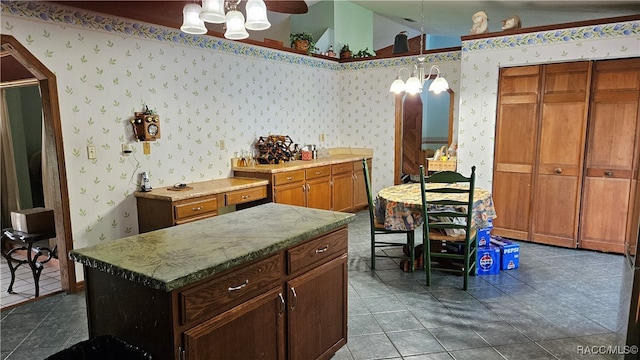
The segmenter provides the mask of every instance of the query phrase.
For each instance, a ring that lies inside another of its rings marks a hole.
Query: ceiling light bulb
[[[449,86],[447,80],[440,76],[437,76],[433,81],[429,87],[429,91],[436,93],[434,94],[438,94],[449,89]]]
[[[202,10],[199,15],[200,19],[210,23],[225,23],[226,19],[224,11],[224,0],[202,0]]]
[[[244,17],[242,13],[236,10],[231,10],[226,15],[226,25],[227,29],[224,35],[226,39],[238,40],[245,39],[249,37],[244,25],[245,21]]]
[[[403,80],[401,79],[399,75],[398,76],[392,83],[390,87],[389,91],[398,94],[402,93],[405,89],[405,84]]]
[[[406,85],[406,92],[412,95],[422,92],[421,91],[422,84],[418,78],[415,73],[407,80]]]
[[[207,29],[205,26],[204,21],[200,19],[199,15],[202,9],[200,5],[194,4],[186,4],[183,9],[183,23],[180,30],[186,33],[193,34],[203,34],[207,33]]]
[[[248,0],[246,5],[246,9],[247,19],[245,25],[246,29],[253,30],[264,30],[269,29],[271,25],[268,20],[267,15],[267,9],[264,1],[260,0]]]

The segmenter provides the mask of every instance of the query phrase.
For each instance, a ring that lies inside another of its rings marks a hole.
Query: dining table
[[[421,226],[423,222],[422,214],[423,208],[420,183],[409,183],[388,187],[379,191],[375,200],[376,217],[379,223],[384,225],[385,229],[408,231],[413,230]],[[472,225],[477,229],[482,229],[488,227],[490,221],[497,217],[490,190],[474,187],[472,213]],[[427,200],[442,200],[449,199],[463,201],[468,201],[467,193],[452,193],[444,194],[426,192]],[[426,189],[446,186],[454,188],[468,188],[468,184],[451,184],[429,183],[424,185]]]

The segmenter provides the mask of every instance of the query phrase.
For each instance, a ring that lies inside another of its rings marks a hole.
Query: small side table
[[[35,234],[24,233],[10,228],[2,230],[1,247],[2,256],[7,259],[11,274],[11,280],[7,292],[14,295],[13,287],[15,279],[15,272],[18,267],[26,263],[30,266],[32,272],[35,285],[35,297],[39,297],[39,279],[45,263],[49,262],[53,258],[57,258],[57,245],[51,249],[47,247],[34,247],[33,244],[38,241],[49,239],[55,237],[55,231],[51,233]],[[27,259],[17,259],[12,256],[17,250],[26,250],[27,254]],[[14,247],[5,251],[5,242],[18,243],[19,247]],[[41,256],[46,256],[43,261],[39,261]]]

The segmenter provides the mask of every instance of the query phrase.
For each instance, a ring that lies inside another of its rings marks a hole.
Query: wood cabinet
[[[218,208],[225,206],[235,206],[256,204],[267,197],[267,182],[249,178],[228,178],[189,184],[184,190],[176,190],[171,187],[154,189],[150,192],[138,192],[134,194],[136,198],[138,215],[139,232],[142,233],[195,221],[218,215]]]
[[[332,165],[333,201],[333,209],[336,211],[353,211],[368,206],[366,188],[363,177],[364,173],[361,160],[353,162],[337,164]],[[371,161],[369,158],[368,165],[371,166]]]
[[[245,359],[289,359],[294,360],[329,359],[347,340],[347,226],[342,227],[246,264],[240,265],[212,277],[169,292],[158,290],[103,271],[85,267],[85,271],[90,337],[105,334],[113,334],[148,351],[156,359],[164,360]]]
[[[277,203],[329,210],[340,211],[353,211],[366,207],[368,203],[363,177],[362,162],[361,158],[357,161],[324,162],[320,165],[310,164],[298,165],[307,161],[292,163],[292,170],[284,170],[280,169],[276,172],[271,173],[260,167],[240,169],[234,169],[234,176],[247,177],[252,177],[269,180],[270,184],[267,199]],[[368,159],[369,165],[372,159]]]
[[[498,218],[494,220],[494,233],[501,236],[573,248],[577,247],[623,253],[625,240],[633,226],[632,210],[635,197],[633,174],[638,167],[640,130],[638,115],[638,104],[640,85],[640,59],[617,60],[540,65],[501,69],[499,87],[493,189],[493,197]]]

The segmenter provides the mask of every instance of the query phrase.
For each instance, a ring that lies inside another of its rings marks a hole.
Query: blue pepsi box
[[[507,239],[497,236],[492,236],[490,242],[491,245],[494,245],[499,247],[501,255],[501,270],[506,270],[515,269],[519,267],[519,260],[520,248],[519,244]]]
[[[477,259],[476,266],[478,275],[490,275],[499,274],[500,270],[500,249],[497,245],[489,244],[489,246],[479,247],[477,249]]]
[[[479,247],[488,246],[490,243],[491,236],[491,232],[493,228],[492,220],[490,219],[489,218],[487,227],[481,229],[477,229],[477,239],[478,245]]]

